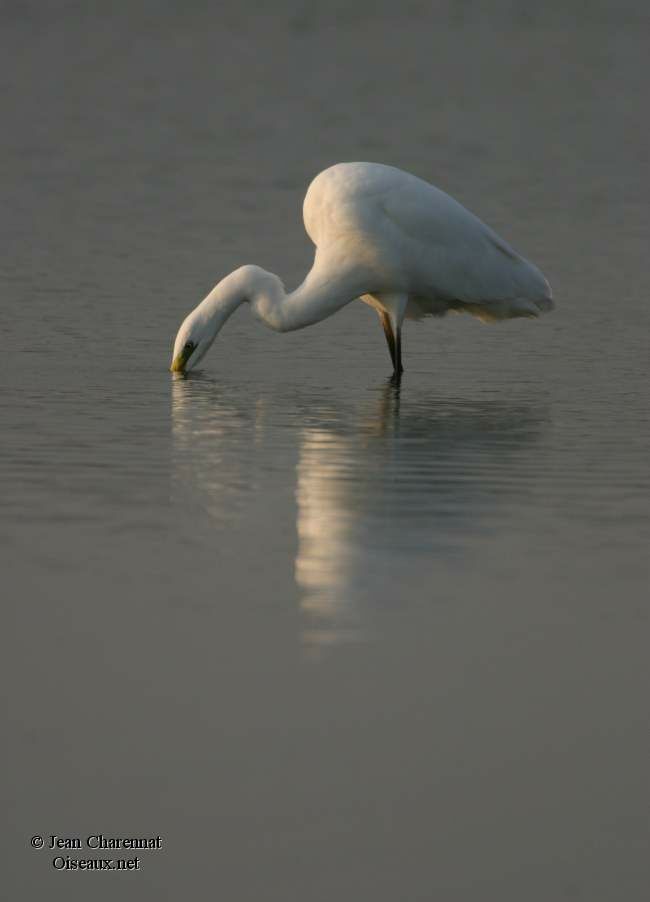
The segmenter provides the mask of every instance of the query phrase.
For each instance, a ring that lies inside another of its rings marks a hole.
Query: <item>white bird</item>
[[[197,365],[230,315],[244,302],[248,302],[255,316],[273,330],[283,332],[303,328],[329,317],[357,298],[378,310],[396,376],[402,373],[401,331],[404,318],[419,319],[428,315],[442,316],[450,310],[467,312],[487,322],[517,317],[534,317],[553,308],[551,288],[542,273],[479,219],[443,191],[404,171],[380,163],[340,163],[321,172],[310,184],[303,205],[304,226],[316,249],[313,266],[301,285],[288,295],[279,277],[254,265],[244,265],[222,279],[182,323],[174,343],[171,370],[180,373]]]

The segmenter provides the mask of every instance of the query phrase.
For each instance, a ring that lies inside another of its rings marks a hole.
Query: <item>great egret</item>
[[[427,315],[442,316],[450,310],[467,312],[486,322],[518,317],[534,317],[553,308],[551,288],[539,269],[517,253],[489,227],[443,191],[406,172],[380,163],[340,163],[321,172],[310,184],[303,204],[304,227],[316,247],[314,264],[302,284],[288,295],[279,277],[254,265],[244,265],[222,279],[182,323],[174,344],[171,370],[180,373],[197,365],[237,306],[247,301],[256,317],[269,327],[281,332],[299,329],[325,319],[358,297],[378,311],[396,376],[402,373],[401,329],[404,318],[419,319]]]

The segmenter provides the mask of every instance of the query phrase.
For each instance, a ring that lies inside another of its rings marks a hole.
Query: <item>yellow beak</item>
[[[184,372],[185,367],[189,358],[193,352],[194,349],[189,349],[183,348],[179,354],[174,358],[170,370],[172,372],[176,372],[180,373]]]

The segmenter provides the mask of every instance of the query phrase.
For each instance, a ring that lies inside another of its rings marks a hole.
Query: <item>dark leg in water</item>
[[[403,372],[401,346],[401,326],[399,326],[396,331],[395,348],[395,354],[394,365],[395,373],[398,377],[402,375]]]
[[[396,360],[396,347],[395,338],[389,316],[386,312],[381,312],[380,317],[390,354],[392,363],[395,371],[397,371]]]

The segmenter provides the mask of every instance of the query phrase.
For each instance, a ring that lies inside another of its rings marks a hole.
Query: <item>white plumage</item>
[[[486,322],[518,317],[534,317],[553,308],[550,286],[541,272],[474,215],[448,195],[419,178],[395,168],[375,163],[340,163],[321,172],[309,186],[303,206],[304,225],[316,248],[314,263],[303,283],[288,295],[278,277],[256,266],[244,266],[222,279],[181,325],[175,343],[171,370],[182,371],[197,365],[227,319],[242,302],[248,302],[257,318],[278,332],[302,328],[324,319],[358,297],[378,310],[396,374],[401,374],[401,327],[404,318],[418,319],[428,315],[443,315],[450,310],[467,312]]]

